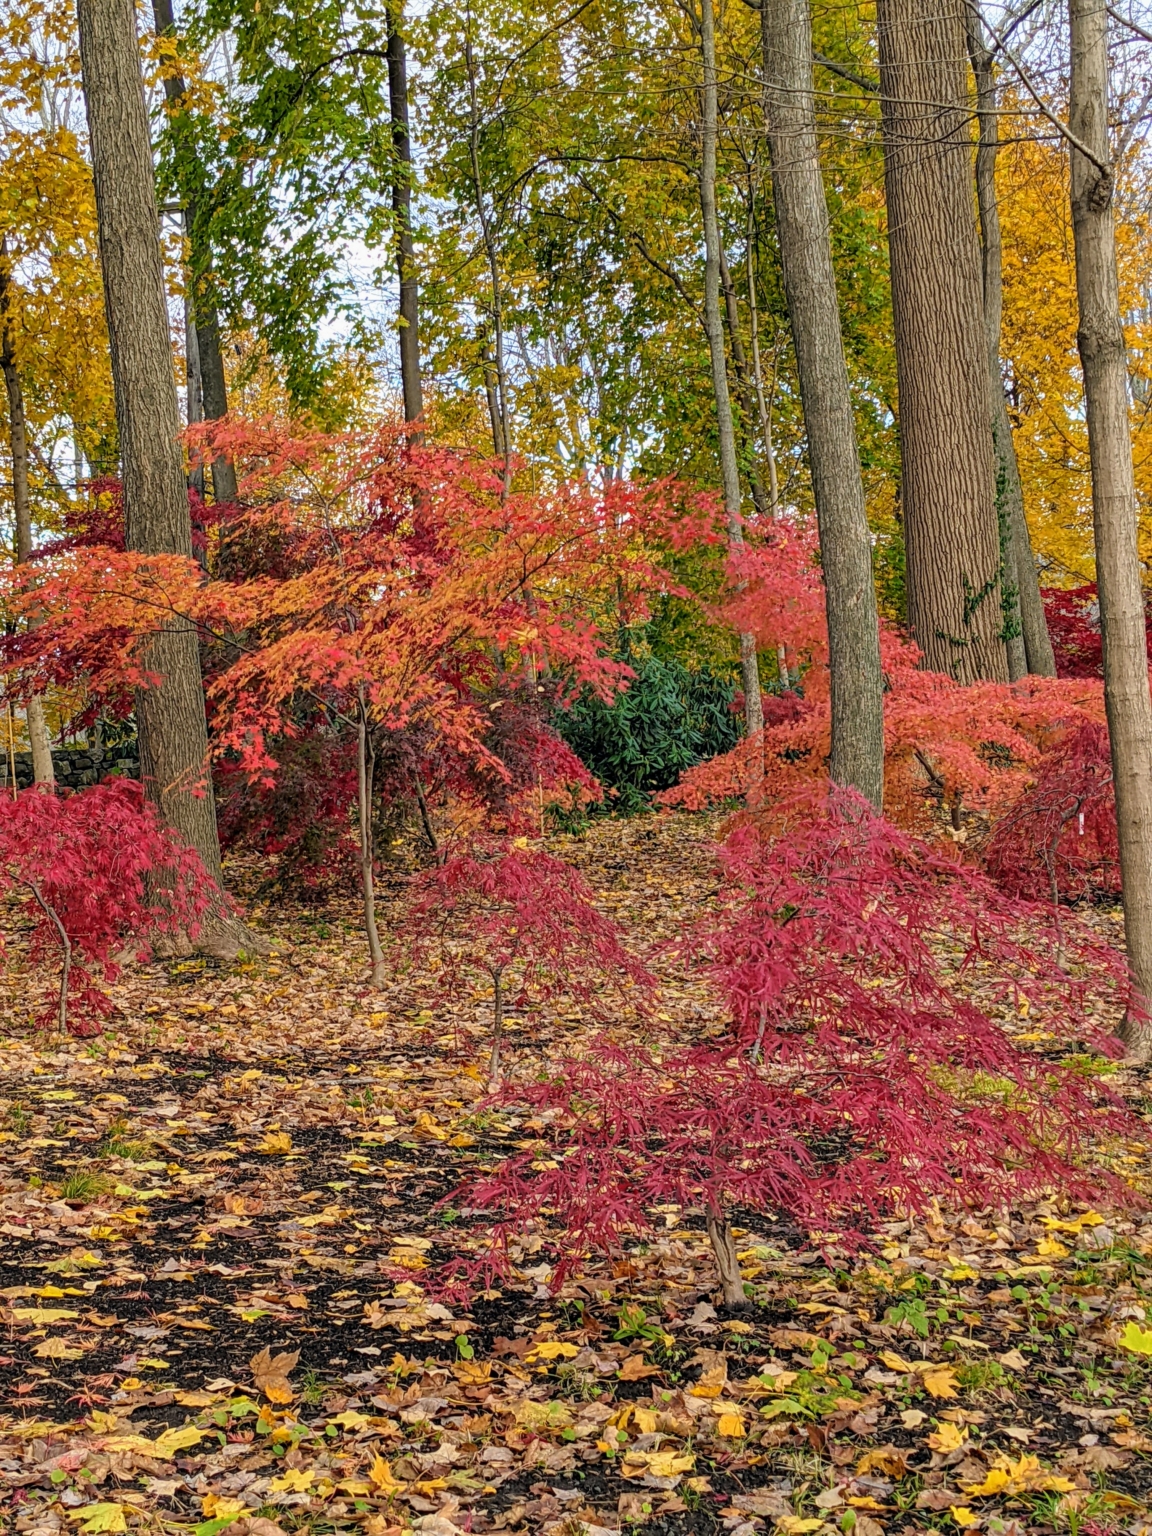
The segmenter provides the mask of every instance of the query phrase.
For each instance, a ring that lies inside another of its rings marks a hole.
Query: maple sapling
[[[180,843],[145,802],[138,782],[113,780],[62,797],[33,788],[0,803],[0,893],[19,896],[32,933],[31,956],[34,962],[59,951],[60,977],[56,1004],[44,1016],[75,1035],[97,1034],[112,1005],[95,980],[114,981],[120,968],[115,956],[133,942],[145,943],[151,935],[194,930],[202,914],[218,896],[195,852]]]
[[[1123,1004],[1127,983],[1122,957],[1080,925],[1070,923],[1064,941],[1078,963],[1071,977],[1047,950],[1048,910],[1013,901],[978,873],[885,822],[859,795],[838,790],[816,805],[802,798],[774,810],[788,830],[776,835],[745,818],[720,852],[725,878],[718,910],[702,921],[695,944],[732,1021],[728,1035],[708,1044],[655,1049],[608,1040],[513,1091],[547,1126],[551,1155],[525,1151],[466,1187],[468,1206],[496,1215],[489,1253],[496,1269],[508,1237],[540,1223],[557,1251],[559,1279],[589,1250],[653,1229],[653,1211],[673,1205],[704,1214],[726,1302],[740,1306],[744,1289],[727,1214],[739,1207],[771,1218],[783,1214],[821,1240],[857,1245],[893,1214],[921,1211],[933,1200],[984,1207],[1029,1198],[1057,1186],[1071,1198],[1133,1197],[1101,1164],[1096,1149],[1112,1135],[1137,1133],[1131,1118],[1100,1081],[1024,1048],[1003,1021],[1016,1019],[1022,993],[1036,1018],[1058,1018],[1063,1036],[1101,1054],[1116,1054],[1100,1018]]]
[[[545,852],[508,850],[487,856],[479,853],[453,856],[421,878],[405,935],[417,959],[434,950],[439,964],[440,992],[458,998],[482,974],[491,980],[493,991],[493,1027],[488,1076],[499,1083],[506,1010],[509,999],[521,1000],[530,990],[543,999],[563,991],[597,1010],[599,990],[609,980],[646,991],[655,984],[646,969],[624,948],[617,927],[593,906],[591,890],[576,870]]]

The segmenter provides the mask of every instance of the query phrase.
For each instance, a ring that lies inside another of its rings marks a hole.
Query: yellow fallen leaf
[[[979,1522],[979,1518],[973,1510],[963,1507],[951,1506],[949,1511],[952,1518],[957,1524],[963,1528],[971,1527]]]
[[[55,1337],[42,1341],[31,1351],[36,1358],[45,1359],[72,1361],[82,1358],[84,1351],[80,1348],[68,1345],[63,1339]]]
[[[637,1407],[633,1409],[633,1418],[637,1428],[641,1434],[650,1434],[656,1431],[659,1416],[657,1412]]]
[[[963,1485],[965,1494],[972,1497],[987,1497],[1002,1494],[1010,1496],[1026,1492],[1043,1492],[1050,1491],[1064,1493],[1073,1491],[1075,1484],[1067,1478],[1047,1472],[1041,1467],[1038,1457],[1032,1454],[1024,1454],[1016,1462],[1004,1456],[998,1456],[981,1484]]]
[[[15,1320],[41,1325],[49,1325],[75,1319],[80,1315],[78,1311],[69,1309],[60,1309],[16,1307],[11,1310]]]
[[[541,1359],[548,1360],[554,1360],[558,1358],[573,1358],[579,1354],[579,1348],[571,1343],[552,1340],[546,1340],[535,1343],[525,1355],[525,1362],[531,1364]]]
[[[152,1455],[162,1459],[169,1459],[181,1451],[197,1444],[205,1437],[207,1431],[194,1425],[185,1425],[180,1427],[166,1430],[156,1439]]]
[[[957,1379],[953,1369],[941,1366],[923,1372],[921,1378],[924,1386],[933,1398],[949,1399],[957,1396]]]
[[[98,1533],[118,1533],[127,1531],[127,1525],[124,1506],[114,1503],[94,1503],[68,1512],[68,1518],[82,1522],[81,1529],[88,1536],[98,1536]]]
[[[739,1413],[723,1413],[718,1420],[717,1431],[718,1435],[725,1438],[739,1439],[744,1437],[746,1433],[744,1422]]]
[[[381,1494],[390,1495],[400,1490],[402,1486],[395,1478],[390,1463],[378,1454],[368,1472],[368,1477],[374,1489]]]
[[[289,1133],[281,1131],[267,1134],[256,1150],[267,1155],[283,1155],[292,1152],[292,1139]]]
[[[1038,1256],[1045,1258],[1062,1259],[1068,1256],[1069,1249],[1054,1238],[1046,1237],[1038,1242],[1036,1251]]]
[[[220,1497],[210,1491],[202,1496],[202,1512],[206,1519],[234,1518],[248,1512],[248,1506],[241,1500]]]
[[[1120,1336],[1119,1341],[1120,1347],[1139,1354],[1152,1355],[1152,1330],[1141,1328],[1134,1321],[1129,1321]]]
[[[914,1369],[913,1365],[892,1351],[886,1350],[880,1352],[879,1360],[890,1370],[908,1374],[912,1373]]]
[[[951,1423],[946,1421],[941,1423],[937,1429],[926,1437],[926,1442],[930,1448],[943,1454],[947,1454],[957,1449],[968,1440],[968,1428],[962,1429]]]
[[[776,1530],[780,1532],[785,1536],[804,1536],[808,1533],[820,1530],[826,1524],[822,1519],[810,1518],[804,1518],[797,1516],[785,1516],[778,1518],[775,1522]]]
[[[695,1463],[694,1454],[671,1451],[658,1451],[646,1454],[647,1467],[650,1474],[656,1477],[668,1478],[693,1470]]]
[[[953,1282],[972,1280],[979,1278],[979,1271],[966,1264],[962,1264],[946,1272],[946,1277]]]
[[[689,1388],[689,1395],[698,1398],[712,1398],[719,1397],[727,1385],[727,1365],[722,1362],[704,1372],[698,1382]]]
[[[269,1489],[274,1492],[304,1492],[311,1488],[315,1480],[315,1471],[289,1467],[282,1476],[271,1479]]]
[[[369,1424],[370,1420],[367,1416],[355,1410],[348,1409],[330,1418],[328,1422],[350,1431],[359,1429]]]

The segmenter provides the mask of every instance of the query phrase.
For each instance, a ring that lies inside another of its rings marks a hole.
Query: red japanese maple
[[[62,797],[37,788],[0,801],[0,894],[17,900],[31,932],[31,957],[34,963],[55,955],[60,961],[58,1000],[41,1017],[78,1036],[95,1034],[113,1006],[98,982],[114,982],[120,969],[116,956],[134,942],[145,948],[150,937],[180,930],[195,933],[197,921],[215,894],[197,855],[160,824],[154,810],[144,802],[139,783],[114,780]]]
[[[1085,980],[1073,980],[1034,931],[1043,914],[1008,899],[990,882],[881,819],[856,795],[836,791],[815,810],[807,797],[783,811],[784,834],[768,835],[749,821],[734,832],[721,854],[726,883],[722,916],[698,935],[699,950],[730,1013],[731,1033],[719,1044],[666,1048],[603,1042],[589,1057],[565,1062],[547,1080],[508,1091],[546,1115],[554,1156],[517,1156],[467,1189],[467,1204],[495,1215],[493,1263],[509,1235],[540,1221],[553,1236],[562,1274],[587,1250],[652,1227],[652,1208],[673,1203],[705,1213],[728,1302],[744,1297],[727,1215],[736,1206],[748,1216],[783,1213],[816,1234],[858,1244],[880,1219],[942,1201],[996,1205],[1058,1187],[1066,1195],[1132,1197],[1099,1162],[1099,1145],[1129,1124],[1121,1105],[1098,1082],[1013,1040],[1010,1024],[1026,995],[1033,1022],[1051,1017],[1066,1048],[1115,1053],[1102,1013],[1124,1005],[1126,980],[1122,958],[1074,924],[1064,940]]]
[[[592,890],[575,869],[543,851],[505,849],[454,856],[425,875],[416,885],[416,896],[403,936],[418,963],[436,958],[440,995],[457,998],[466,995],[479,977],[489,977],[493,991],[493,1030],[489,1077],[499,1082],[506,1007],[509,1000],[521,1005],[531,993],[541,1000],[562,992],[603,1015],[608,991],[618,1000],[649,990],[655,984],[644,966],[624,948],[618,927],[595,908]]]

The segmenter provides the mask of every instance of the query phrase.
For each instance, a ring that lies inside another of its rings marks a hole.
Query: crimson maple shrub
[[[728,1009],[731,1031],[720,1042],[681,1047],[603,1038],[586,1057],[567,1060],[544,1080],[507,1090],[543,1117],[554,1146],[551,1158],[520,1154],[467,1188],[466,1203],[496,1217],[488,1262],[499,1266],[508,1237],[541,1220],[552,1232],[561,1275],[587,1251],[652,1228],[651,1208],[675,1203],[705,1216],[728,1302],[744,1299],[727,1213],[785,1214],[822,1239],[857,1245],[885,1216],[923,1210],[933,1199],[976,1206],[999,1205],[1058,1189],[1070,1197],[1131,1196],[1102,1163],[1101,1149],[1129,1123],[1123,1108],[1098,1080],[1019,1044],[1007,1026],[1028,998],[1030,1021],[1052,1019],[1065,1049],[1115,1054],[1104,1011],[1123,1007],[1126,980],[1121,956],[1074,925],[1063,940],[1075,977],[1048,951],[1043,911],[1012,900],[988,880],[879,817],[858,795],[837,790],[818,805],[802,799],[783,809],[784,832],[769,833],[747,818],[720,851],[725,883],[720,913],[697,934],[698,951]]]
[[[994,825],[985,856],[988,872],[1004,890],[1015,896],[1059,902],[1120,893],[1120,874],[1112,768],[1107,728],[1101,724],[1087,723],[1067,733],[1041,760],[1034,782]]]
[[[214,892],[197,854],[161,825],[153,808],[144,801],[140,784],[124,780],[111,780],[72,794],[57,795],[35,787],[0,801],[0,896],[15,900],[31,933],[30,956],[33,964],[55,958],[61,967],[57,999],[39,1018],[77,1036],[96,1034],[113,1007],[98,983],[115,981],[121,969],[116,958],[132,942],[145,947],[151,936],[183,930],[193,933]]]
[[[488,977],[493,987],[493,1033],[488,1075],[499,1082],[506,1005],[522,1005],[530,995],[543,1000],[561,992],[604,1014],[603,991],[615,987],[619,998],[636,988],[640,996],[654,985],[648,971],[625,949],[617,926],[594,907],[591,888],[574,868],[542,851],[507,849],[454,855],[419,879],[403,935],[415,961],[437,963],[439,992],[443,997],[467,997],[480,977]]]

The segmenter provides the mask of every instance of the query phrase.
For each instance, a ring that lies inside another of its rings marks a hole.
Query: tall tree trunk
[[[395,226],[397,272],[399,284],[399,345],[404,415],[407,422],[419,420],[423,414],[419,337],[418,282],[411,219],[412,158],[410,136],[405,42],[401,29],[401,0],[390,0],[387,12],[388,38],[387,49],[390,111],[393,146],[393,177],[392,198]]]
[[[228,414],[227,388],[217,310],[211,292],[211,251],[201,223],[202,216],[201,197],[194,187],[184,189],[184,223],[189,249],[186,277],[188,301],[195,324],[202,415],[199,419],[215,422]],[[214,501],[219,504],[235,502],[238,492],[235,469],[231,459],[221,455],[213,459],[211,467]],[[172,0],[153,0],[154,25],[157,36],[176,37]],[[165,75],[164,88],[169,107],[177,118],[183,111],[186,83],[179,74]],[[197,164],[193,155],[190,164]]]
[[[753,424],[757,421],[756,396],[741,333],[738,299],[727,261],[722,239],[719,243],[720,275],[733,368],[740,397],[741,425],[743,429],[745,451],[748,456],[748,479],[754,505],[761,516],[772,517],[776,515],[775,499],[762,483],[752,444],[756,436]]]
[[[977,90],[979,138],[976,156],[976,183],[981,235],[984,312],[991,393],[993,439],[997,479],[997,508],[1005,554],[1005,634],[1010,681],[1015,681],[1027,673],[1056,676],[1055,660],[1047,627],[1033,550],[1024,510],[1021,481],[1001,371],[1001,344],[1003,300],[1001,231],[996,188],[996,167],[999,145],[997,95],[992,52],[987,48],[978,4],[972,0],[966,12],[967,43]]]
[[[357,750],[358,794],[357,798],[359,829],[362,900],[371,965],[370,984],[377,988],[383,986],[386,976],[385,960],[377,925],[374,879],[374,855],[373,804],[375,752],[363,691],[359,703]]]
[[[735,551],[743,542],[740,481],[728,379],[720,300],[721,278],[720,239],[716,200],[716,174],[718,123],[718,97],[713,0],[701,0],[701,43],[703,63],[700,187],[705,246],[704,323],[708,341],[717,420],[720,461],[729,543]],[[750,633],[739,634],[746,728],[750,735],[763,729],[763,709],[755,637]]]
[[[899,402],[909,627],[928,667],[965,681],[1008,678],[1000,601],[1000,549],[992,443],[988,427],[989,399],[979,251],[972,195],[964,12],[965,0],[877,0],[886,193]]]
[[[1119,1032],[1134,1058],[1152,1061],[1152,1025],[1146,1016],[1152,1001],[1152,720],[1144,605],[1137,541],[1137,507],[1131,443],[1127,356],[1119,303],[1113,208],[1114,182],[1108,126],[1107,8],[1104,0],[1069,0],[1071,42],[1070,131],[1083,149],[1071,149],[1071,192],[1079,313],[1078,346],[1083,370],[1092,478],[1096,569],[1101,616],[1106,710],[1110,735],[1128,956],[1132,982],[1133,1004]]]
[[[7,393],[14,519],[16,535],[16,562],[25,564],[32,556],[32,531],[27,426],[22,386],[16,359],[11,296],[11,275],[6,239],[0,238],[0,363]],[[26,702],[26,720],[32,759],[34,781],[39,784],[54,785],[54,771],[41,696],[32,694]]]
[[[191,554],[191,525],[179,438],[180,427],[158,226],[152,157],[133,0],[78,0],[80,51],[97,208],[99,245],[122,465],[127,547],[145,553]],[[174,619],[150,642],[145,661],[163,681],[137,692],[136,707],[142,782],[163,820],[197,851],[211,880],[221,886],[220,852],[209,770],[205,710],[197,634],[193,624]],[[219,911],[206,922],[202,947],[227,955],[252,938],[239,925]]]
[[[825,193],[819,162],[813,89],[811,25],[807,0],[762,0],[761,10],[767,127],[784,284],[794,341],[817,514],[826,597],[832,713],[830,771],[833,782],[854,787],[876,807],[882,807],[884,764],[883,687],[870,537],[842,337]]]

